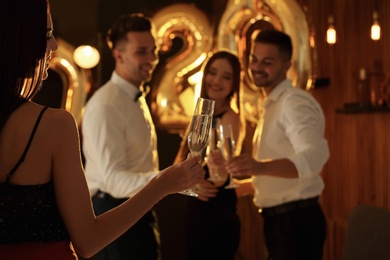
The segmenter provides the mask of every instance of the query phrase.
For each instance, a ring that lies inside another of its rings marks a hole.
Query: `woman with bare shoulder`
[[[86,258],[90,257],[126,231],[147,211],[166,195],[185,190],[200,181],[204,173],[197,157],[191,158],[177,165],[169,167],[161,171],[142,189],[135,195],[116,208],[97,217],[94,214],[81,160],[79,138],[76,122],[71,114],[64,110],[47,108],[34,103],[30,100],[39,89],[43,80],[47,78],[47,72],[51,55],[59,47],[53,35],[53,27],[48,0],[14,0],[1,2],[0,13],[0,198],[0,259],[77,259],[76,252]]]

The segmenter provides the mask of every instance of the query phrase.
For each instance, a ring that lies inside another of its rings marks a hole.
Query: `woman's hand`
[[[165,185],[168,194],[176,193],[181,191],[186,190],[194,186],[201,181],[204,177],[204,171],[200,163],[201,158],[200,156],[196,156],[187,159],[180,163],[169,167],[159,172],[157,176],[156,175],[156,180],[160,182],[160,185]]]

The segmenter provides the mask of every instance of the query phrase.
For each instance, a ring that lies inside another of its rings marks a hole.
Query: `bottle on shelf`
[[[371,104],[370,87],[370,83],[367,77],[367,71],[365,68],[361,68],[359,71],[358,79],[357,83],[357,87],[358,101],[360,106],[365,107],[369,107]]]
[[[374,68],[369,75],[370,89],[370,102],[371,106],[375,107],[378,106],[383,106],[384,100],[383,94],[381,90],[381,87],[384,82],[385,78],[385,74],[383,73],[381,61],[377,60],[375,61],[374,62]]]

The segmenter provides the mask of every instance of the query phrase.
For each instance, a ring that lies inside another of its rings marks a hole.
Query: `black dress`
[[[225,260],[234,259],[240,240],[240,221],[236,211],[237,199],[235,189],[225,189],[224,186],[228,185],[229,179],[219,189],[216,198],[211,198],[208,202],[204,202],[196,198],[191,197],[187,197],[186,225],[187,259],[218,260]],[[205,167],[206,174],[205,179],[209,177],[207,165]],[[221,118],[223,114],[213,117],[216,118]]]
[[[40,113],[23,154],[19,160],[7,176],[6,181],[0,184],[0,259],[56,259],[60,260],[77,259],[76,255],[71,244],[69,235],[58,208],[55,193],[53,181],[51,179],[48,183],[33,185],[17,185],[9,182],[18,168],[23,162],[28,152],[41,119],[47,107],[44,107]]]

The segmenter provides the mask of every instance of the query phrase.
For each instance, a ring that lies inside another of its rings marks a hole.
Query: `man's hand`
[[[244,154],[232,158],[226,163],[226,167],[227,171],[233,174],[233,176],[245,176],[256,175],[259,173],[256,173],[258,169],[259,163],[249,154]]]

